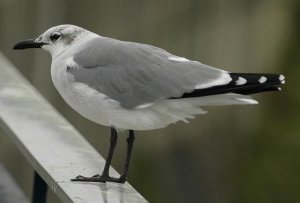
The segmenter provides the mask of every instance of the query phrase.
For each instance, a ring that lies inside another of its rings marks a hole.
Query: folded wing
[[[208,66],[196,61],[192,61],[172,55],[164,50],[148,45],[121,41],[108,38],[96,38],[88,42],[74,55],[73,60],[76,65],[72,64],[68,67],[68,73],[74,75],[74,82],[83,83],[113,99],[119,102],[122,107],[130,109],[149,104],[162,100],[170,98],[179,98],[185,94],[193,92],[196,89],[204,89],[227,84],[232,80],[229,74],[225,71]]]

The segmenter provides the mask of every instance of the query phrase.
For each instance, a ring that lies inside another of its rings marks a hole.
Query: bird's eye
[[[61,34],[57,32],[55,32],[51,34],[50,39],[51,41],[55,41],[61,37]]]

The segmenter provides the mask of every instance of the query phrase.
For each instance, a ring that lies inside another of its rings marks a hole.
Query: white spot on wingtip
[[[281,74],[279,77],[279,80],[282,81],[285,79],[285,76]]]
[[[278,79],[280,80],[281,84],[285,84],[285,76],[281,74]]]
[[[259,80],[258,79],[259,83],[264,83],[268,80],[267,79],[265,76],[261,76]]]
[[[276,89],[279,91],[283,90],[279,87]]]
[[[172,57],[168,57],[169,60],[181,62],[186,62],[191,61],[183,57],[170,56]]]
[[[235,81],[235,84],[238,85],[243,85],[248,81],[246,79],[242,77],[238,77],[238,80]]]

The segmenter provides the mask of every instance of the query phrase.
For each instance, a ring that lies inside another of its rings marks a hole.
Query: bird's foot
[[[100,182],[104,183],[107,182],[124,183],[126,182],[126,178],[124,176],[120,176],[120,178],[117,178],[111,177],[108,175],[102,175],[96,174],[98,175],[95,175],[91,177],[85,177],[80,175],[72,179],[71,180],[71,181],[84,182]]]

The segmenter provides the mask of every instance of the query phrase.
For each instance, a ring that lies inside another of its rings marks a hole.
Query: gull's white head
[[[60,53],[81,39],[88,35],[93,33],[90,32],[80,27],[73,25],[65,24],[67,25],[61,25],[53,27],[49,29],[39,36],[38,38],[34,39],[25,40],[18,43],[14,46],[14,49],[39,48],[41,48],[49,52],[52,56],[52,57]]]

